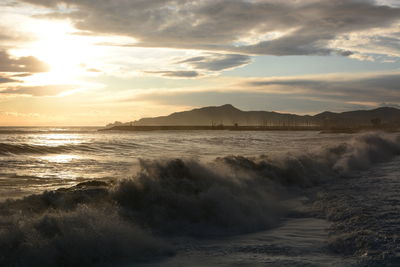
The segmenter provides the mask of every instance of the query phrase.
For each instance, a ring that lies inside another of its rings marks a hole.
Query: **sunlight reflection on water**
[[[61,154],[57,155],[48,155],[40,157],[41,159],[49,162],[58,163],[67,163],[73,160],[80,159],[81,157],[82,156],[67,154]]]
[[[79,135],[75,134],[60,134],[56,133],[58,134],[52,134],[38,135],[36,140],[34,140],[35,143],[48,146],[56,146],[65,145],[78,144],[82,143],[82,140]]]
[[[144,132],[99,132],[92,128],[68,128],[64,129],[44,128],[20,128],[2,130],[9,132],[0,135],[0,144],[3,144],[3,155],[0,155],[0,179],[2,179],[0,190],[0,197],[16,197],[55,188],[66,186],[84,181],[95,179],[99,180],[122,179],[133,176],[137,171],[138,159],[161,159],[165,158],[196,159],[212,162],[215,158],[230,155],[255,156],[265,154],[270,155],[307,150],[318,147],[328,142],[338,142],[349,138],[349,136],[331,135],[320,135],[316,132],[252,132],[208,131],[166,131]]]

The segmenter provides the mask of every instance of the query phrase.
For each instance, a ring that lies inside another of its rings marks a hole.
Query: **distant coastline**
[[[284,126],[286,127],[278,126],[114,126],[109,128],[99,129],[99,131],[189,131],[210,130],[214,130],[241,131],[319,131],[322,133],[355,133],[371,131],[398,132],[400,132],[400,127],[365,127],[343,128],[325,128],[317,126],[308,127],[302,126]]]
[[[385,107],[369,110],[362,110],[339,113],[335,113],[326,111],[313,116],[307,115],[286,114],[267,111],[242,111],[229,104],[220,106],[205,107],[188,111],[178,112],[165,116],[150,118],[143,118],[139,120],[125,123],[117,122],[108,125],[99,131],[152,131],[175,130],[218,130],[241,131],[321,131],[321,133],[354,133],[366,131],[373,131],[400,132],[400,109]]]
[[[124,131],[149,131],[172,130],[218,130],[241,131],[270,131],[277,130],[275,131],[294,130],[306,130],[313,131],[320,130],[320,127],[298,127],[284,126],[286,127],[280,126],[234,126],[230,125],[226,126],[225,125],[209,126],[200,126],[202,125],[196,126],[197,125],[189,126],[178,126],[180,125],[172,126],[174,125],[168,126],[135,126],[114,126],[109,128],[101,129],[99,131],[117,130]]]

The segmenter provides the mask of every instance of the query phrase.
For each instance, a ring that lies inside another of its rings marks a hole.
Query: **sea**
[[[96,127],[0,127],[0,266],[400,266],[400,135],[395,133],[372,132],[355,134],[324,134],[314,131],[147,131],[140,132],[101,131]]]

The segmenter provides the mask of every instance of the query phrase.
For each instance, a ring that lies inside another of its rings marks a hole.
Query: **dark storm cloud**
[[[331,47],[329,43],[336,38],[351,33],[381,27],[389,27],[400,19],[400,8],[392,6],[385,6],[377,5],[373,0],[326,0],[278,1],[262,0],[256,1],[234,0],[217,0],[213,1],[201,0],[137,0],[133,1],[91,0],[19,0],[48,7],[54,9],[47,16],[70,18],[80,30],[92,32],[132,36],[138,40],[137,46],[150,47],[168,47],[228,51],[244,54],[301,55],[338,53],[344,55],[352,53],[337,47]],[[72,8],[68,11],[57,9],[57,4],[66,4]],[[286,34],[277,36],[265,36],[274,32],[282,32]],[[243,41],[249,38],[254,41]]]
[[[153,74],[157,74],[161,76],[175,78],[193,78],[201,76],[199,75],[201,74],[195,71],[147,71],[144,73]]]
[[[236,67],[248,64],[251,62],[251,58],[248,55],[230,54],[223,55],[219,54],[212,54],[205,56],[201,56],[189,58],[178,62],[179,63],[184,63],[196,69],[199,69],[211,71],[219,71]]]
[[[45,63],[32,56],[23,57],[15,58],[11,57],[6,51],[1,51],[0,49],[0,72],[28,72],[32,73],[41,72],[45,72],[49,71],[49,66]]]
[[[0,94],[22,95],[39,96],[56,96],[64,92],[69,91],[75,89],[75,86],[69,85],[46,85],[42,86],[24,86],[10,87],[4,90],[0,90]]]

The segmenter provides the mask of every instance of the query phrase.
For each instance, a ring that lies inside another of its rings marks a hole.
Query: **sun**
[[[75,30],[70,23],[63,21],[65,22],[44,21],[41,24],[37,33],[39,38],[32,46],[32,51],[35,55],[38,58],[50,65],[50,75],[59,80],[70,80],[81,74],[82,70],[80,65],[89,60],[91,44],[89,43],[83,38],[74,34]]]
[[[35,40],[29,44],[26,48],[22,50],[22,54],[33,56],[46,63],[50,66],[50,70],[46,73],[37,74],[29,80],[34,83],[40,83],[40,81],[47,83],[67,83],[76,82],[80,76],[84,75],[86,71],[85,67],[95,55],[96,51],[96,46],[93,41],[87,36],[78,35],[77,31],[69,21],[38,20],[30,26],[30,31],[35,35]]]

